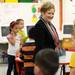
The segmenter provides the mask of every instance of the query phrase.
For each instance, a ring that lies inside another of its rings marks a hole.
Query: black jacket
[[[35,52],[39,51],[40,49],[49,48],[55,49],[56,47],[54,40],[51,34],[48,30],[46,26],[42,20],[40,19],[32,29],[30,29],[29,33],[29,37],[35,40],[35,43],[36,47]],[[56,29],[55,28],[55,30],[56,30]]]

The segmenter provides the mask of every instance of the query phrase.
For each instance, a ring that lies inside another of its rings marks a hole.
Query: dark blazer
[[[40,50],[40,49],[49,48],[55,49],[56,47],[54,40],[51,34],[46,26],[42,20],[40,19],[32,29],[30,29],[29,33],[29,37],[35,40],[36,49],[35,50],[36,52]]]

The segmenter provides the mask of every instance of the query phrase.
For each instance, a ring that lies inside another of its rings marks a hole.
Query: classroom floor
[[[6,75],[7,69],[7,64],[0,64],[0,75]],[[12,75],[13,75],[13,74],[12,73]]]
[[[8,64],[0,64],[0,75],[6,75],[7,65]]]

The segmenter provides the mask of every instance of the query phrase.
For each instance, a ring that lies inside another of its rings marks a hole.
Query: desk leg
[[[64,64],[62,65],[63,75],[65,75],[65,65]]]
[[[61,67],[60,75],[63,75],[61,74],[65,75],[65,66],[64,63]]]

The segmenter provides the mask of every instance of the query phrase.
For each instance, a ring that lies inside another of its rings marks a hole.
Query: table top
[[[71,56],[75,51],[66,51],[66,53],[62,56],[59,57],[59,63],[62,64],[69,64],[71,57]]]

